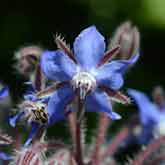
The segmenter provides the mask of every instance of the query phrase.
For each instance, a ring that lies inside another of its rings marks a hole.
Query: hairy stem
[[[96,144],[94,148],[93,155],[92,153],[92,157],[91,160],[92,158],[92,163],[93,165],[97,165],[99,164],[100,156],[101,146],[104,142],[105,137],[106,133],[106,131],[108,127],[110,121],[108,117],[107,117],[105,113],[101,113],[100,116],[100,120],[98,129],[97,133],[98,132],[96,140]]]
[[[67,117],[68,117],[68,121],[69,125],[70,133],[72,137],[72,141],[74,146],[73,145],[74,149],[76,145],[76,127],[77,117],[75,112],[71,112],[73,113],[69,113]]]

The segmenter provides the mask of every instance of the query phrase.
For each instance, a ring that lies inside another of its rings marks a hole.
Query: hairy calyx
[[[80,98],[83,99],[85,98],[86,94],[90,91],[94,90],[96,87],[96,79],[88,72],[79,72],[73,77],[72,81],[72,85],[74,89],[79,89],[80,91]]]

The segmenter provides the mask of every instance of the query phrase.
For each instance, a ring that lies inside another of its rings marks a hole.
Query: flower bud
[[[39,60],[39,58],[43,50],[39,47],[34,45],[35,46],[31,45],[33,46],[26,46],[19,49],[15,54],[16,59],[18,63],[17,64],[16,68],[20,71],[21,75],[22,73],[23,75],[28,77],[32,72],[34,72]]]
[[[130,22],[125,22],[119,26],[114,34],[114,35],[109,46],[111,48],[115,46],[116,45],[120,45],[120,51],[118,55],[117,54],[117,58],[123,59],[127,59],[131,57],[132,55],[138,51],[140,43],[140,35],[138,30],[137,27],[133,27]]]

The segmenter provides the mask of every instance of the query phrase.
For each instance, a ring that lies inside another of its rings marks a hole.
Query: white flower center
[[[24,109],[26,110],[25,113],[25,119],[27,119],[30,124],[33,121],[37,122],[41,124],[46,124],[48,120],[48,115],[46,111],[46,105],[42,103],[36,102],[26,102],[29,104],[25,104],[25,105]]]
[[[96,87],[96,79],[88,72],[79,72],[73,77],[72,81],[72,85],[74,89],[80,89],[80,96],[83,100],[84,98],[88,92],[94,90]]]

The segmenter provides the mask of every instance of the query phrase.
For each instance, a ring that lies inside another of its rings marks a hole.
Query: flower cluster
[[[81,31],[74,41],[72,50],[60,36],[55,36],[55,40],[58,50],[46,50],[34,45],[27,46],[23,47],[16,52],[17,68],[28,80],[25,84],[27,88],[24,94],[23,100],[17,106],[18,112],[9,118],[9,123],[16,131],[17,127],[17,122],[21,121],[22,124],[30,126],[30,133],[23,147],[13,160],[13,164],[20,165],[56,164],[85,165],[106,165],[114,162],[113,158],[107,159],[107,157],[113,153],[117,146],[128,134],[128,127],[124,127],[117,137],[109,145],[103,145],[106,132],[111,121],[121,119],[121,116],[112,109],[112,102],[122,103],[127,105],[131,103],[131,99],[120,91],[124,84],[124,73],[129,69],[138,61],[140,54],[140,35],[137,28],[132,26],[128,21],[117,29],[107,49],[103,35],[97,30],[95,26],[91,26]],[[129,89],[128,94],[137,104],[140,110],[141,122],[145,129],[145,133],[150,131],[151,124],[160,121],[161,115],[156,111],[157,107],[142,93],[136,90]],[[58,122],[67,120],[70,129],[73,145],[70,147],[62,143],[52,142],[45,142],[45,132],[47,128]],[[86,116],[89,112],[98,113],[100,120],[99,119],[98,133],[95,140],[95,144],[88,146],[89,150],[83,146],[83,134],[82,130],[84,126]],[[0,92],[0,99],[6,98],[9,93],[9,89],[5,86]],[[46,151],[50,149],[58,149],[54,153],[48,154],[50,158],[45,158]],[[12,158],[6,156],[4,152],[0,157],[3,159]],[[7,144],[14,143],[11,139],[6,137]],[[140,135],[139,139],[148,140],[146,133],[146,137]],[[156,131],[160,130],[158,126]],[[148,109],[149,113],[145,111]]]

